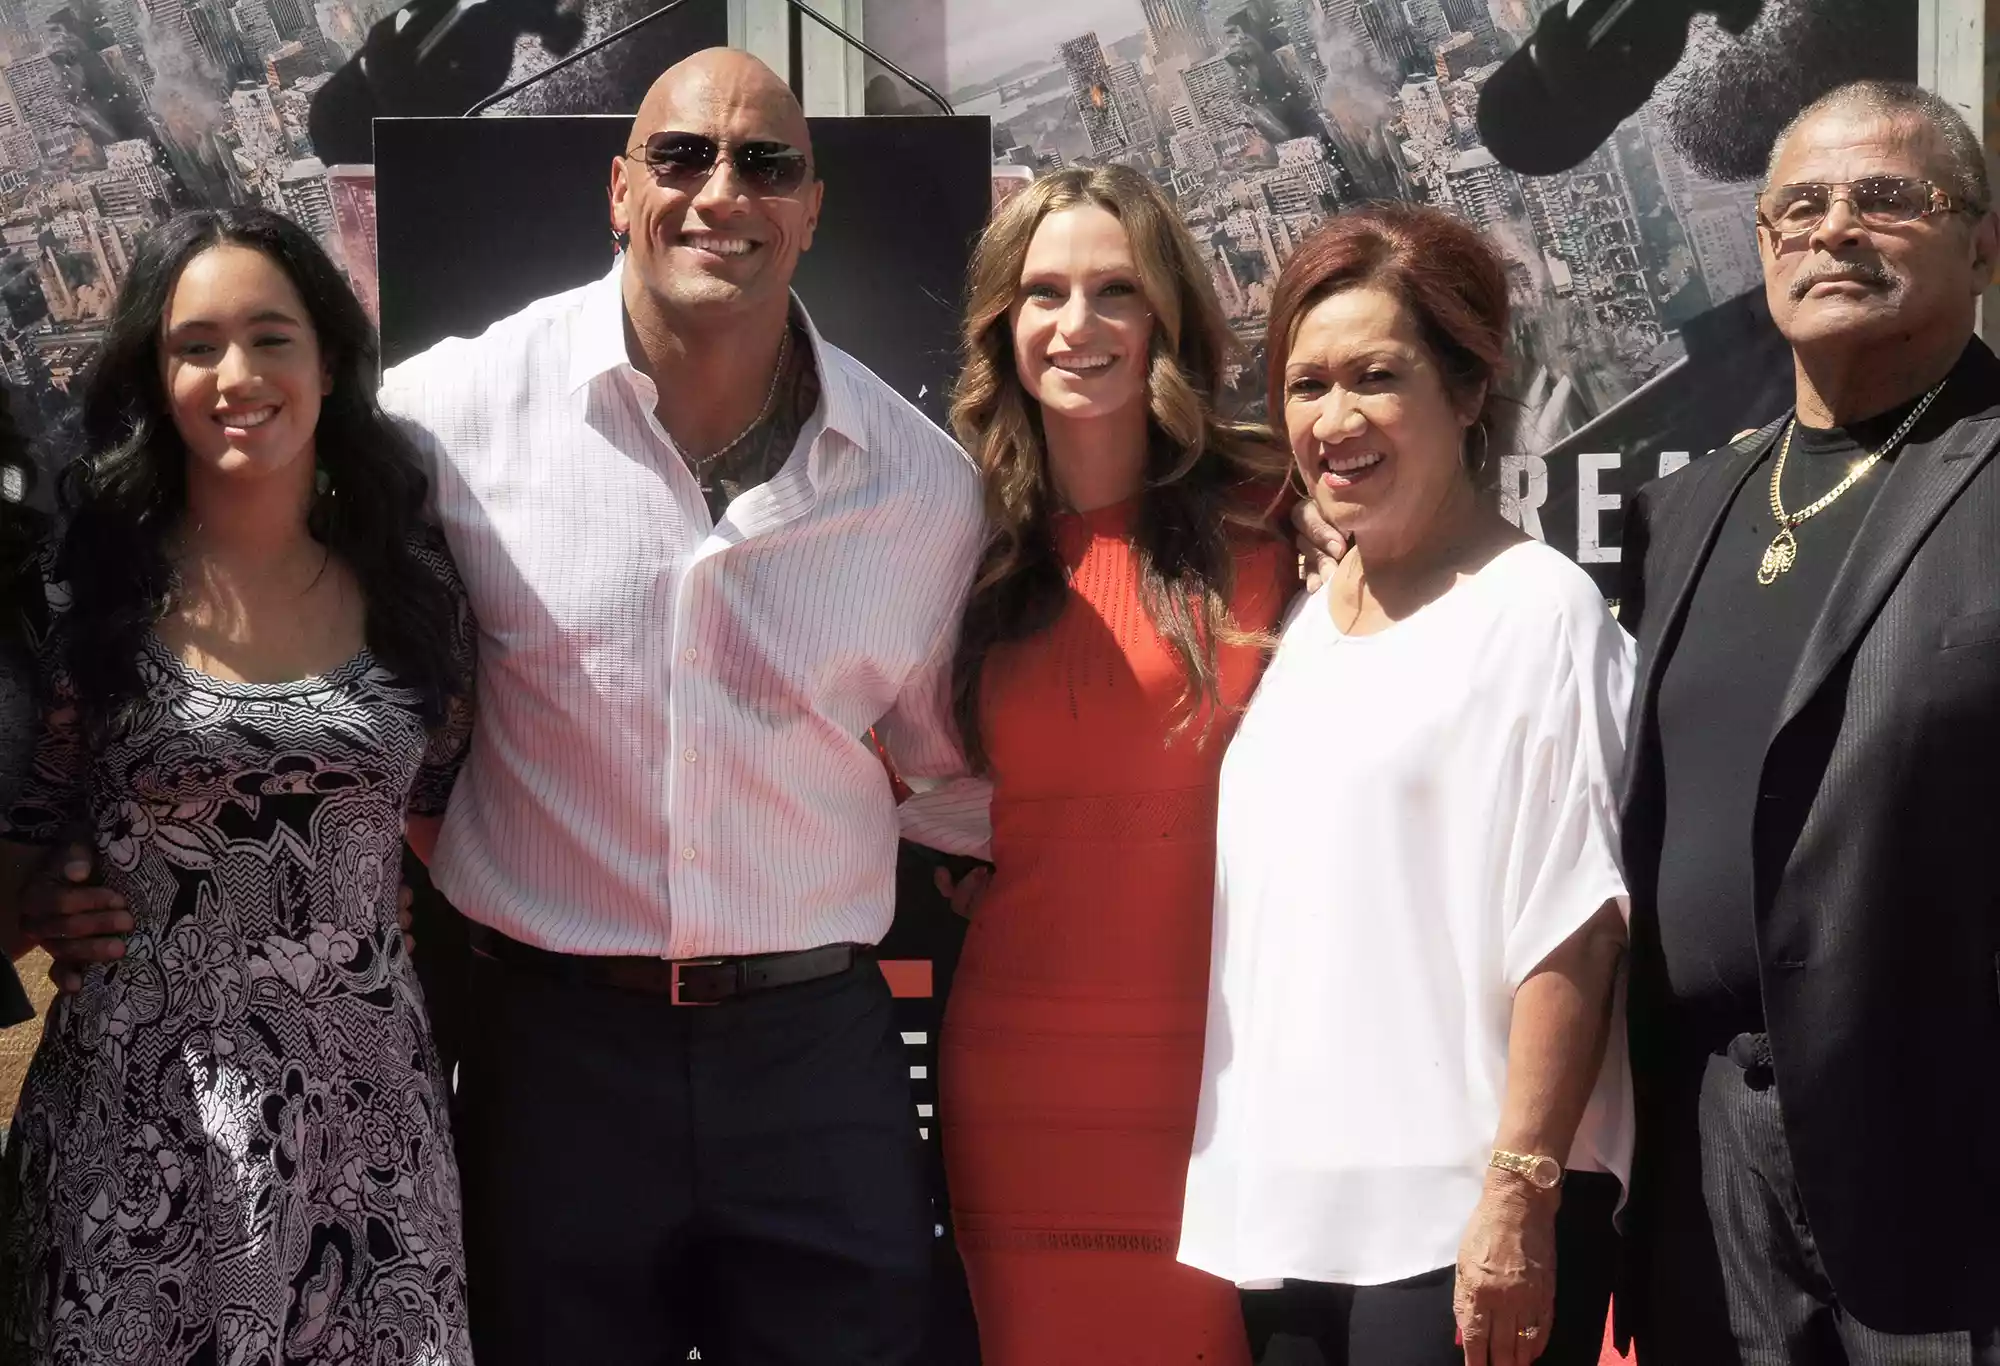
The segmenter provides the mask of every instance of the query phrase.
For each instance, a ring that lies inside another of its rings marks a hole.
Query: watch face
[[[1562,1172],[1560,1165],[1552,1158],[1543,1156],[1537,1158],[1528,1174],[1530,1181],[1539,1189],[1550,1190],[1560,1183]]]

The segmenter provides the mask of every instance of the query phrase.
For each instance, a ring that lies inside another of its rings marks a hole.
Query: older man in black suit
[[[2000,362],[1974,334],[1976,304],[1992,277],[2000,240],[1979,142],[1948,104],[1913,87],[1861,82],[1816,101],[1778,138],[1757,216],[1769,307],[1796,363],[1795,408],[1780,420],[1641,492],[1626,533],[1624,619],[1642,645],[1624,813],[1633,945],[1631,1016],[1641,1138],[1633,1191],[1631,1285],[1620,1299],[1648,1366],[1986,1365],[2000,1360],[2000,904],[1992,855],[2000,840],[2000,418]]]

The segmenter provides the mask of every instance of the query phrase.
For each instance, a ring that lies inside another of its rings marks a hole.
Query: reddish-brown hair
[[[1504,375],[1510,311],[1506,273],[1497,252],[1479,230],[1450,212],[1414,204],[1381,202],[1338,215],[1303,241],[1286,262],[1274,291],[1266,340],[1268,414],[1278,434],[1284,433],[1284,381],[1291,347],[1303,318],[1323,299],[1349,289],[1373,285],[1395,293],[1409,309],[1453,396],[1464,400],[1484,388],[1484,403],[1475,425],[1483,429],[1484,449],[1504,449],[1506,433],[1495,429],[1507,405],[1497,388]]]

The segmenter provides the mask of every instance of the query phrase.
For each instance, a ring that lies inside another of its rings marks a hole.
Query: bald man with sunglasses
[[[599,282],[533,304],[472,340],[448,340],[387,374],[383,397],[432,455],[437,509],[481,621],[479,718],[472,753],[428,860],[436,884],[470,921],[473,952],[457,1101],[474,1346],[482,1366],[615,1366],[686,1359],[689,1345],[742,1366],[878,1366],[910,1360],[921,1342],[931,1236],[905,1052],[871,948],[892,921],[899,817],[870,729],[911,780],[960,769],[944,688],[960,606],[984,534],[977,475],[959,448],[864,367],[822,340],[790,287],[824,204],[803,115],[785,84],[747,54],[715,49],[676,65],[649,91],[608,182],[615,265]]]

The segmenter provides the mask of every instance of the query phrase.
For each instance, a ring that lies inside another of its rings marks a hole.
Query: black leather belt
[[[676,1006],[714,1005],[770,989],[801,984],[845,973],[868,955],[866,947],[845,942],[805,950],[755,955],[671,960],[639,956],[597,956],[560,953],[528,945],[480,925],[469,926],[473,952],[570,983],[666,996]]]

